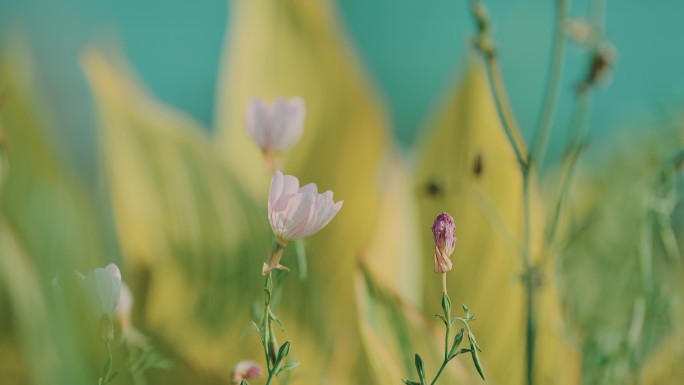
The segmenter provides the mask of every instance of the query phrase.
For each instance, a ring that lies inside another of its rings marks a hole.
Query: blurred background
[[[345,199],[344,209],[328,228],[306,242],[304,252],[286,251],[293,273],[283,277],[278,311],[288,327],[280,338],[293,340],[293,352],[302,364],[285,383],[400,383],[401,377],[412,377],[412,354],[421,350],[431,373],[439,366],[440,326],[432,316],[439,308],[439,278],[432,273],[430,225],[437,212],[450,211],[456,220],[458,238],[450,289],[456,303],[466,302],[478,315],[475,327],[489,383],[523,383],[525,342],[522,268],[516,252],[522,228],[521,177],[495,108],[482,62],[472,46],[475,29],[468,2],[306,1],[169,1],[0,0],[2,171],[2,214],[0,218],[0,375],[9,383],[95,383],[106,356],[95,327],[72,295],[55,295],[52,278],[117,262],[136,298],[132,323],[148,338],[145,344],[122,342],[114,351],[119,383],[230,383],[231,368],[241,359],[262,360],[258,336],[250,331],[250,319],[258,317],[262,281],[258,271],[272,244],[265,203],[270,178],[259,152],[244,133],[242,122],[248,97],[303,96],[308,108],[303,140],[281,158],[283,170]],[[645,2],[570,1],[568,24],[588,21],[605,7],[605,24],[593,37],[615,48],[609,71],[591,93],[578,169],[567,186],[563,178],[573,126],[584,119],[576,90],[591,64],[593,45],[569,38],[548,154],[534,180],[532,237],[544,281],[540,293],[537,383],[677,383],[684,348],[680,189],[684,51],[676,42],[684,33],[682,1]],[[524,138],[531,145],[543,104],[555,25],[555,1],[527,0],[513,2],[487,1],[506,89]],[[480,382],[470,363],[455,362],[444,380],[466,384]],[[544,240],[560,199],[564,201],[557,238],[549,248]]]

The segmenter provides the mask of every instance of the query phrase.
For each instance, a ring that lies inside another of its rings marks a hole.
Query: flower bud
[[[450,257],[454,250],[456,241],[456,237],[454,236],[455,226],[453,218],[447,213],[443,212],[438,215],[435,220],[432,227],[433,236],[435,244],[434,257],[434,269],[435,273],[445,273],[451,270],[453,266]]]
[[[238,363],[233,370],[233,378],[232,380],[234,384],[240,384],[241,381],[261,377],[263,374],[261,367],[253,361],[245,360]]]

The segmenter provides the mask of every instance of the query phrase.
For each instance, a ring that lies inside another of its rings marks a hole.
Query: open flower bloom
[[[300,188],[298,179],[294,176],[284,175],[278,170],[272,180],[269,193],[268,209],[270,225],[279,243],[284,245],[291,241],[308,237],[316,233],[328,224],[339,211],[342,206],[342,201],[334,202],[332,190],[318,195],[317,185],[313,183],[308,184]]]
[[[269,194],[268,207],[269,221],[277,242],[280,246],[273,257],[270,263],[265,264],[263,273],[265,274],[273,268],[283,268],[279,263],[280,256],[283,248],[288,242],[309,237],[323,228],[334,218],[342,206],[343,201],[333,202],[333,194],[330,190],[319,195],[316,184],[311,183],[300,188],[298,179],[293,176],[283,175],[280,171],[276,171],[271,183]]]
[[[455,228],[455,224],[453,219],[448,213],[444,212],[438,215],[435,220],[432,227],[433,236],[435,244],[434,257],[434,269],[435,273],[445,273],[451,270],[453,266],[450,257],[454,250],[456,241],[456,237],[454,236]]]
[[[263,99],[259,98],[252,98],[249,103],[245,118],[245,124],[246,130],[249,135],[265,153],[276,152],[282,152],[288,149],[294,145],[302,135],[305,115],[305,106],[303,100],[298,97],[289,99],[277,98],[269,107]]]
[[[262,377],[263,373],[261,368],[255,361],[245,360],[238,363],[233,370],[233,384],[239,384],[243,380],[247,380]]]
[[[115,264],[110,264],[103,268],[97,268],[88,272],[83,280],[83,287],[86,298],[93,312],[98,316],[105,315],[110,318],[113,316],[120,299],[121,287],[121,274],[118,268]]]

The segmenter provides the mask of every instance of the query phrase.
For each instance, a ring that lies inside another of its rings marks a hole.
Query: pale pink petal
[[[299,206],[304,196],[300,194],[285,195],[274,202],[276,203],[269,209],[269,220],[273,231],[277,236],[282,237],[291,221],[290,212],[295,208]]]
[[[303,238],[305,230],[312,220],[315,213],[314,209],[315,205],[316,195],[298,193],[297,195],[301,197],[301,199],[296,207],[292,206],[286,216],[291,220],[285,225],[286,229],[283,236],[286,240],[290,241]]]
[[[122,281],[121,284],[120,298],[118,303],[116,307],[116,313],[120,318],[129,316],[133,307],[134,301],[132,293],[130,289],[126,283]]]
[[[254,97],[249,101],[244,122],[246,131],[249,135],[257,144],[260,148],[272,148],[272,142],[271,125],[268,107],[263,99]]]
[[[288,175],[284,175],[278,170],[274,175],[271,184],[269,192],[268,210],[270,212],[276,201],[283,196],[292,195],[298,192],[299,188],[299,182],[296,177]]]
[[[315,183],[310,183],[300,188],[298,192],[301,193],[306,194],[317,195],[318,193],[317,187]]]
[[[112,276],[116,278],[120,281],[122,278],[121,273],[117,265],[112,263],[105,266],[105,269],[109,271],[112,275]]]
[[[272,133],[271,147],[277,151],[281,152],[286,150],[293,146],[302,135],[305,116],[305,106],[302,98],[297,98],[287,99],[279,98],[275,100],[271,108],[270,114]]]
[[[324,227],[333,219],[342,206],[342,201],[335,203],[333,201],[333,196],[331,191],[327,191],[327,192],[318,196],[315,209],[316,213],[314,219],[305,230],[304,237],[310,236],[321,230]]]

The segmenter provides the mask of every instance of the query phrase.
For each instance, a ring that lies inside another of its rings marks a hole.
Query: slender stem
[[[540,166],[543,162],[545,155],[559,97],[562,78],[566,44],[567,40],[565,32],[569,2],[569,0],[557,0],[556,7],[555,37],[553,44],[553,51],[550,62],[550,66],[544,100],[544,105],[542,109],[538,126],[533,142],[533,151],[530,160]]]
[[[449,344],[450,338],[450,331],[451,327],[450,322],[451,322],[449,318],[448,321],[448,323],[446,328],[444,356],[446,361],[449,353],[450,343]]]
[[[272,380],[274,377],[270,371],[267,379],[266,385],[270,385]]]
[[[530,197],[531,193],[530,184],[530,169],[522,169],[523,179],[523,257],[526,299],[526,369],[526,383],[530,385],[534,384],[534,365],[536,357],[536,297],[535,293],[536,287],[536,280],[533,276],[534,268],[534,264],[531,257],[530,242],[531,244],[531,218]]]
[[[268,334],[262,339],[268,371],[268,378],[266,384],[270,384],[275,374],[275,369],[272,365],[271,348],[271,343],[273,336],[273,330],[271,320],[271,308],[270,306],[272,299],[274,288],[272,272],[270,270],[266,279],[265,290],[269,293],[265,293],[266,299],[265,297],[264,313],[262,323],[264,329]]]
[[[494,53],[484,53],[486,68],[492,93],[493,94],[497,110],[505,132],[514,151],[517,159],[521,167],[526,167],[528,161],[524,141],[513,116],[512,109],[508,100],[500,69]]]
[[[562,171],[558,195],[552,216],[545,237],[543,247],[542,245],[544,255],[542,264],[550,257],[550,250],[552,245],[555,241],[559,225],[561,215],[563,210],[567,195],[582,148],[582,140],[586,131],[589,108],[590,96],[590,89],[584,87],[578,95],[577,104],[574,111],[571,126],[571,139],[563,158]]]
[[[445,309],[446,310],[444,315],[446,320],[445,325],[446,329],[445,331],[444,354],[444,359],[442,364],[438,372],[435,377],[431,383],[431,385],[435,384],[445,367],[449,361],[450,340],[451,322],[451,306]],[[443,295],[447,298],[449,303],[451,302],[446,290],[446,273],[443,273],[442,275]]]
[[[526,279],[527,320],[526,331],[527,338],[526,345],[526,381],[528,385],[534,384],[534,368],[536,349],[537,328],[536,315],[536,295],[535,291],[536,287],[535,281],[532,277],[528,275]]]
[[[431,385],[434,385],[437,381],[443,371],[448,363],[448,360],[445,358],[435,377],[431,383]]]
[[[113,358],[112,350],[111,348],[111,344],[112,343],[108,342],[106,344],[108,352],[108,356],[111,361]]]

